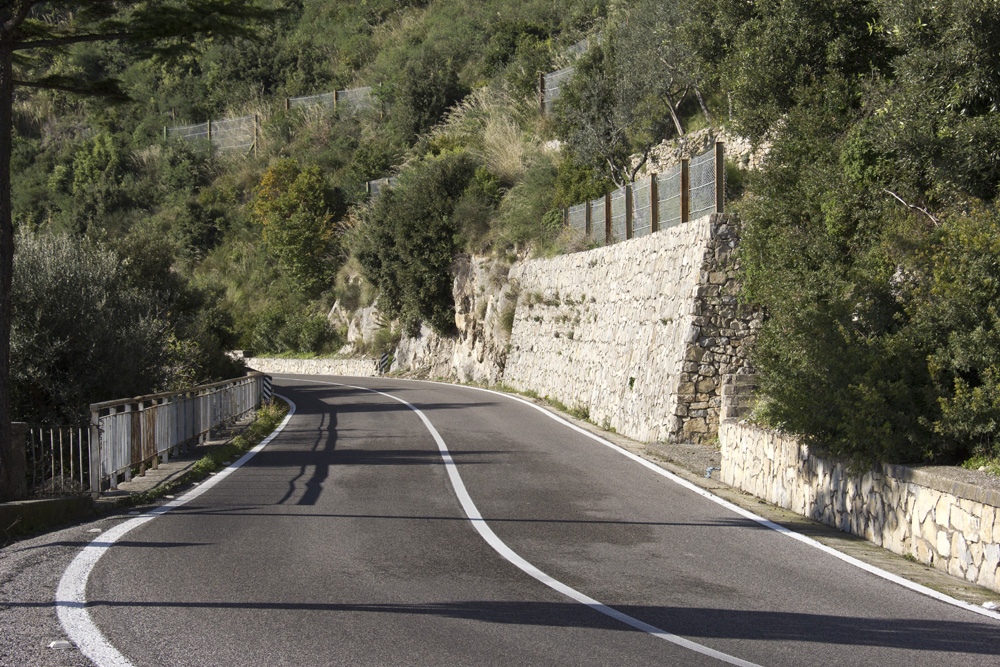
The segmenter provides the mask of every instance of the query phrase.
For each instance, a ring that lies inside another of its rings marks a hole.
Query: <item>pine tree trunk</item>
[[[24,451],[15,452],[10,419],[10,346],[12,268],[14,247],[10,187],[10,159],[12,147],[12,100],[13,82],[11,45],[4,41],[0,43],[0,501],[20,498],[25,494]]]

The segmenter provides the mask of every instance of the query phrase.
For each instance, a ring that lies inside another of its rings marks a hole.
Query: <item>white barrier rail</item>
[[[133,468],[139,467],[140,475],[148,467],[157,467],[160,459],[167,460],[172,452],[176,454],[207,439],[212,429],[237,420],[261,406],[264,390],[270,379],[264,373],[252,373],[245,377],[196,387],[180,391],[91,404],[90,439],[90,490],[95,497],[105,486],[116,490],[120,477],[130,481]]]

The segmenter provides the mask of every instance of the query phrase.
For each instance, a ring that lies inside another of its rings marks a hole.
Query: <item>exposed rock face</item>
[[[385,321],[379,312],[377,302],[366,308],[359,309],[350,320],[348,327],[347,340],[349,344],[357,348],[363,348],[372,343],[378,330],[385,327]]]
[[[710,149],[716,141],[722,141],[725,145],[725,155],[743,169],[758,169],[767,152],[767,144],[755,149],[748,140],[725,131],[713,128],[708,128],[687,134],[684,138],[668,140],[654,148],[647,163],[637,174],[637,180],[652,173],[662,173],[679,164],[682,159],[690,159]]]
[[[511,322],[516,296],[516,287],[509,282],[510,266],[501,260],[463,257],[458,260],[454,268],[456,274],[453,287],[456,307],[455,320],[457,335],[453,337],[443,337],[424,325],[416,338],[403,337],[397,350],[393,370],[400,370],[426,377],[450,377],[462,382],[496,384],[501,383],[511,329],[504,325],[503,313],[507,310]]]
[[[551,397],[588,413],[592,421],[639,440],[706,441],[714,438],[719,425],[723,377],[746,372],[745,345],[760,323],[758,318],[738,305],[733,252],[738,236],[730,216],[713,215],[651,235],[602,248],[548,259],[522,260],[510,265],[495,259],[464,258],[455,265],[456,336],[442,337],[425,326],[417,337],[401,339],[393,369],[428,377],[446,377],[465,382],[507,385]]]

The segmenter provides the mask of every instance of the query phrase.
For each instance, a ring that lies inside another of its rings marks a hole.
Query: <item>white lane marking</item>
[[[614,450],[656,473],[742,516],[809,546],[818,549],[862,570],[916,592],[953,606],[995,619],[1000,620],[1000,612],[991,610],[957,599],[925,586],[911,581],[841,552],[816,540],[773,522],[720,497],[673,473],[609,441],[578,426],[538,405],[519,397],[484,388],[419,380],[409,380],[453,387],[458,386],[469,389],[489,393],[523,403],[541,412],[552,419]]]
[[[104,532],[83,548],[63,573],[56,592],[55,604],[58,617],[70,640],[78,646],[81,652],[99,667],[132,667],[132,663],[113,646],[95,625],[88,611],[86,599],[86,587],[89,576],[97,562],[114,543],[126,534],[141,525],[202,495],[248,461],[271,442],[285,427],[296,409],[294,402],[283,396],[274,394],[289,404],[289,412],[274,432],[232,464],[178,499],[152,509],[137,517],[124,522]]]
[[[596,611],[606,615],[634,628],[690,650],[713,658],[725,663],[745,667],[759,667],[754,663],[746,661],[670,633],[632,617],[597,601],[551,577],[517,554],[498,537],[487,524],[471,498],[443,439],[424,413],[407,401],[387,393],[364,387],[339,383],[296,378],[297,381],[356,389],[380,395],[403,404],[417,414],[437,444],[454,490],[464,511],[475,529],[481,536],[497,553],[527,574],[556,591]]]

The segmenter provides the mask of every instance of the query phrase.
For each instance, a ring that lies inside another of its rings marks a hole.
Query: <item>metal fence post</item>
[[[611,196],[610,192],[604,196],[605,202],[605,244],[611,245],[613,239],[612,232],[612,217]]]
[[[585,238],[590,240],[592,233],[592,205],[590,200],[587,200],[585,208]]]
[[[659,202],[658,189],[657,174],[650,174],[650,233],[656,233],[659,229]]]
[[[626,240],[633,238],[633,218],[634,214],[633,209],[634,204],[632,188],[632,184],[626,184],[625,189],[625,236]]]
[[[538,91],[539,108],[540,112],[544,114],[545,110],[545,88],[544,73],[540,72],[538,74],[539,80]]]
[[[715,167],[716,213],[723,213],[725,193],[725,172],[724,149],[724,143],[718,140],[715,145]]]
[[[681,163],[681,181],[680,186],[681,190],[680,194],[681,202],[680,210],[681,222],[687,222],[689,218],[690,190],[689,171],[689,159],[683,159]]]

